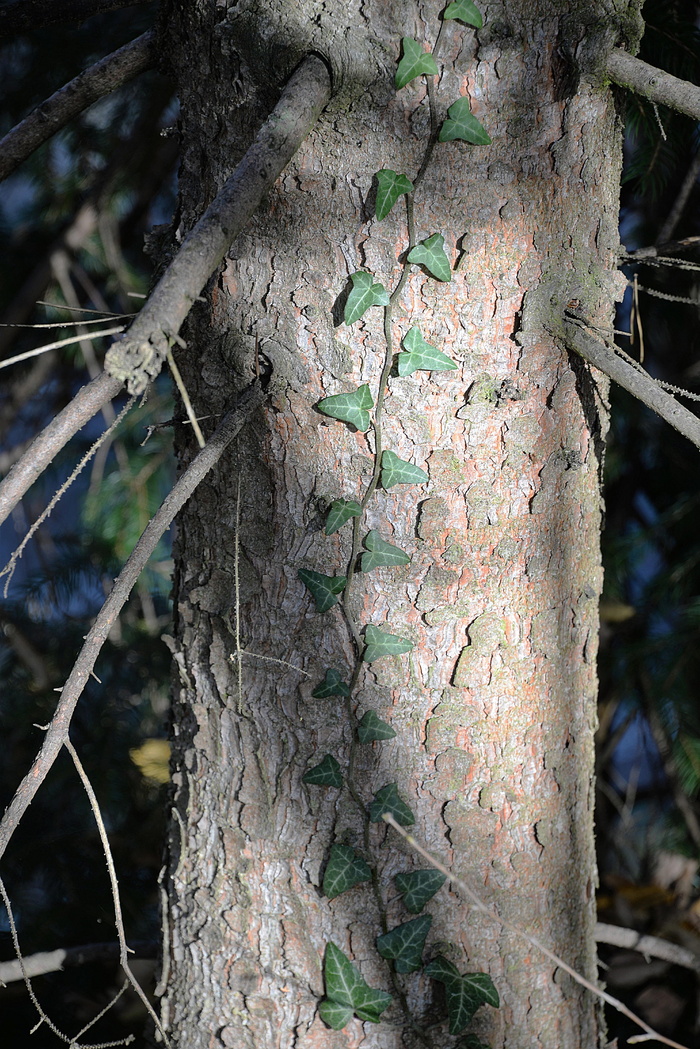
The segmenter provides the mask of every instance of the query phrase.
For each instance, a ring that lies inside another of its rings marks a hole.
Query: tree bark
[[[415,201],[416,237],[442,233],[455,273],[442,284],[414,266],[392,314],[394,349],[412,325],[457,364],[457,370],[390,378],[385,407],[384,446],[428,472],[429,484],[377,491],[364,524],[412,556],[409,565],[359,574],[350,603],[357,619],[413,641],[411,653],[365,664],[350,705],[360,714],[371,708],[397,731],[392,741],[353,748],[343,700],[310,697],[330,666],[349,680],[357,654],[339,606],[319,616],[297,570],[342,575],[350,552],[350,526],[326,537],[324,510],[334,498],[361,499],[372,470],[374,438],[318,413],[319,399],[379,381],[384,351],[381,310],[373,307],[358,324],[343,325],[339,301],[353,272],[366,269],[391,292],[399,278],[409,233],[402,200],[381,223],[373,216],[373,173],[384,167],[416,177],[431,129],[423,77],[396,91],[393,80],[403,35],[432,48],[440,25],[438,7],[412,1],[219,3],[192,0],[169,11],[166,43],[182,99],[181,239],[232,171],[304,54],[319,52],[333,68],[335,97],[226,260],[185,329],[187,349],[176,356],[196,412],[209,431],[264,355],[274,367],[270,400],[186,506],[177,529],[173,802],[163,1023],[176,1047],[387,1047],[422,1044],[397,1003],[377,1026],[354,1019],[341,1031],[330,1031],[318,1017],[324,947],[333,940],[374,987],[397,991],[374,945],[378,933],[407,919],[391,878],[424,865],[381,824],[366,828],[347,792],[302,784],[305,770],[331,752],[345,769],[352,753],[354,783],[364,802],[393,780],[417,817],[414,833],[502,916],[538,938],[594,980],[593,736],[596,720],[597,601],[602,587],[599,544],[601,459],[607,422],[606,385],[552,336],[572,299],[601,327],[609,327],[617,277],[620,128],[610,92],[561,56],[616,43],[602,4],[489,3],[480,31],[447,20],[441,36],[438,118],[464,94],[493,144],[438,143]],[[434,918],[425,958],[442,952],[463,972],[488,971],[501,995],[501,1009],[481,1008],[470,1028],[491,1046],[593,1047],[603,1038],[596,1001],[527,946],[443,888],[427,907]],[[376,868],[385,914],[365,883],[329,901],[319,889],[332,843],[351,844]],[[410,1013],[423,1029],[442,1017],[439,985],[418,973],[399,978]],[[188,426],[177,437],[183,463],[195,453]],[[428,1044],[453,1045],[444,1025]],[[600,40],[583,28],[595,20]]]

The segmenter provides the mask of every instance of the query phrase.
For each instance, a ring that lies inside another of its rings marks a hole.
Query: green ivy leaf
[[[340,529],[350,518],[362,515],[362,508],[359,503],[353,500],[340,499],[333,501],[329,510],[325,530],[326,535],[332,534]]]
[[[410,651],[414,646],[413,642],[399,636],[381,630],[373,625],[368,625],[365,631],[365,648],[363,654],[363,661],[370,663],[385,655],[397,655]]]
[[[467,1035],[464,1039],[460,1041],[456,1049],[490,1049],[490,1046],[472,1033]]]
[[[365,432],[369,427],[370,422],[369,413],[374,404],[368,384],[364,384],[350,393],[331,395],[318,402],[317,406],[320,411],[331,417],[354,425],[360,431]]]
[[[394,961],[396,973],[407,973],[415,971],[420,968],[425,941],[432,923],[432,916],[428,914],[404,923],[377,938],[376,943],[377,950],[383,958]]]
[[[373,275],[365,271],[358,271],[350,275],[353,286],[346,303],[344,311],[344,323],[350,325],[362,317],[366,310],[375,305],[387,306],[389,302],[389,296],[382,284],[374,282]]]
[[[443,123],[439,136],[439,141],[443,142],[458,139],[477,145],[489,145],[492,140],[481,124],[471,113],[469,101],[466,97],[461,97],[448,109],[448,117]]]
[[[378,184],[375,211],[377,219],[382,220],[390,211],[401,195],[412,192],[414,188],[413,184],[405,174],[396,172],[390,169],[382,169],[376,173]]]
[[[418,370],[433,370],[440,371],[457,369],[457,364],[450,358],[435,347],[424,340],[418,326],[413,326],[402,340],[403,345],[408,352],[399,353],[397,359],[399,376],[407,376]]]
[[[444,13],[444,19],[457,19],[478,29],[482,28],[483,24],[483,19],[481,14],[475,5],[471,0],[455,0],[455,2],[450,3]]]
[[[398,566],[408,564],[412,558],[398,547],[383,540],[377,530],[371,530],[364,539],[364,544],[368,552],[363,553],[361,559],[361,570],[366,573],[379,566]]]
[[[407,257],[409,262],[424,266],[432,276],[441,281],[446,282],[451,281],[452,273],[449,260],[444,250],[444,237],[440,234],[434,234],[412,248]]]
[[[328,698],[334,696],[339,696],[346,697],[350,695],[350,691],[348,685],[343,681],[340,673],[334,669],[327,669],[324,680],[312,691],[312,698]]]
[[[346,1026],[352,1018],[353,1014],[353,1008],[343,1005],[335,1001],[325,1000],[320,1002],[318,1011],[321,1018],[328,1026],[335,1030],[339,1030]]]
[[[313,785],[336,787],[341,787],[343,783],[343,777],[340,768],[339,762],[331,755],[327,754],[320,763],[307,770],[302,778],[302,782]]]
[[[329,942],[326,946],[324,958],[324,975],[327,998],[337,1005],[348,1007],[362,1020],[377,1023],[381,1014],[392,1003],[392,997],[388,993],[370,988],[358,970],[335,944]],[[331,1011],[330,1016],[339,1016],[336,1011]]]
[[[426,472],[410,463],[401,459],[394,453],[390,451],[383,451],[381,465],[381,484],[386,490],[397,484],[425,484],[429,479]]]
[[[357,727],[357,731],[358,739],[361,744],[365,744],[375,741],[386,740],[395,737],[396,733],[392,726],[378,717],[376,713],[372,710],[368,710],[363,716]]]
[[[432,54],[424,51],[422,46],[415,39],[406,36],[402,40],[403,56],[398,65],[395,77],[395,85],[398,90],[415,78],[421,75],[438,75],[438,67]]]
[[[402,895],[404,904],[409,912],[416,914],[420,912],[428,901],[434,896],[444,883],[446,879],[445,875],[433,868],[401,873],[395,875],[395,884]]]
[[[371,870],[365,861],[357,855],[351,847],[338,844],[333,844],[331,848],[329,860],[323,877],[323,892],[328,898],[332,899],[362,882],[367,881],[371,878]]]
[[[345,576],[337,577],[328,576],[311,570],[300,569],[297,574],[301,580],[311,592],[316,602],[316,611],[322,613],[330,609],[338,600],[338,596],[344,589],[347,581]]]
[[[412,826],[415,822],[414,814],[404,800],[400,797],[396,783],[390,783],[381,788],[376,793],[373,801],[370,806],[370,821],[376,823],[380,821],[384,813],[389,813],[402,826]]]
[[[498,993],[490,977],[484,973],[477,973],[461,975],[453,964],[442,957],[438,957],[425,968],[425,974],[444,983],[449,1021],[449,1032],[456,1035],[466,1027],[481,1004],[489,1004],[496,1008],[500,1005]]]

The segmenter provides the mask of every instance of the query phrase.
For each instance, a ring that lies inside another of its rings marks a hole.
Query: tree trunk
[[[358,653],[341,603],[319,615],[298,570],[346,575],[353,524],[325,535],[325,510],[334,499],[361,500],[374,470],[375,437],[318,412],[319,400],[367,384],[375,398],[385,353],[382,308],[373,306],[357,324],[342,324],[342,298],[352,273],[365,269],[391,293],[399,281],[409,239],[404,197],[380,223],[374,215],[373,174],[382,167],[416,177],[432,126],[423,76],[397,91],[393,79],[405,35],[432,49],[442,22],[439,5],[373,0],[175,2],[164,20],[167,50],[181,87],[183,148],[180,232],[186,232],[239,160],[294,67],[311,50],[333,67],[335,97],[193,313],[179,363],[196,412],[208,434],[262,361],[273,365],[269,402],[186,506],[176,536],[176,682],[173,712],[174,787],[163,1022],[177,1048],[449,1045],[441,985],[418,972],[396,977],[374,948],[377,935],[409,919],[392,878],[426,866],[394,832],[362,817],[352,793],[366,806],[379,788],[394,781],[415,815],[415,837],[469,883],[496,914],[541,940],[592,981],[596,978],[594,940],[593,739],[596,717],[597,600],[600,593],[600,468],[606,421],[606,389],[548,333],[571,300],[609,327],[616,277],[620,129],[610,92],[571,59],[618,43],[601,4],[489,2],[482,30],[445,20],[438,53],[437,116],[464,94],[493,144],[438,143],[415,199],[416,240],[440,233],[454,271],[448,283],[413,265],[390,321],[394,353],[412,326],[456,363],[456,370],[391,374],[384,409],[384,448],[428,472],[428,483],[377,489],[362,524],[410,555],[410,564],[356,574],[347,604],[352,618],[412,641],[412,652],[363,663],[352,698],[311,698],[330,667],[350,681]],[[490,973],[502,1006],[480,1008],[471,1027],[489,1046],[594,1047],[602,1040],[597,1002],[530,945],[474,910],[447,883],[426,907],[433,919],[424,959],[443,954],[461,971]],[[324,994],[323,955],[329,940],[347,954],[371,986],[391,992],[395,1002],[376,1025],[353,1019],[339,1032],[326,1027],[316,1011]],[[320,890],[332,843],[352,846],[377,875],[330,901]],[[347,709],[356,717],[371,709],[397,732],[393,740],[358,745]],[[338,761],[352,790],[304,784],[301,777],[330,752]],[[183,464],[195,453],[191,428],[177,430]]]

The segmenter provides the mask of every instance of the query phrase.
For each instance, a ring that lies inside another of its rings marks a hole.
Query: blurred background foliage
[[[601,920],[700,949],[698,861],[700,854],[700,498],[697,450],[636,401],[614,387],[606,469],[605,591],[602,604],[598,809]],[[167,78],[151,70],[99,102],[34,154],[1,188],[0,233],[9,248],[0,259],[0,351],[3,359],[71,334],[84,334],[82,342],[26,360],[3,373],[0,388],[1,470],[6,472],[33,436],[101,366],[105,346],[74,321],[104,318],[111,324],[136,310],[152,276],[143,240],[153,226],[168,222],[176,208],[177,103]],[[56,699],[94,614],[144,526],[172,482],[169,381],[164,377],[108,440],[33,539],[17,566],[0,613],[0,808],[7,803],[36,753]],[[170,561],[166,537],[111,634],[73,720],[72,738],[99,798],[119,873],[127,935],[153,969],[159,935],[157,876],[161,861],[170,656],[161,638],[169,623]],[[658,378],[700,394],[700,159],[698,129],[692,120],[620,93],[627,125],[620,236],[629,253],[651,247],[673,264],[629,258],[624,266],[632,287],[618,315],[619,344]],[[24,953],[114,941],[112,906],[96,825],[71,763],[64,754],[23,820],[2,866]],[[75,74],[155,24],[157,4],[145,3],[93,17],[79,26],[56,24],[8,39],[0,51],[0,135]],[[656,1027],[689,1046],[700,1046],[695,974],[601,944],[609,986]],[[642,12],[647,23],[640,58],[700,85],[700,14],[697,2],[649,1]],[[35,979],[37,996],[56,1024],[72,1033],[105,1006],[121,983],[115,961],[96,961]],[[92,422],[55,461],[0,532],[3,564],[94,439],[115,416]],[[37,1017],[22,982],[2,990],[4,1046],[24,1046]],[[142,1005],[127,993],[89,1033],[90,1042],[133,1036],[144,1045]],[[6,913],[0,908],[0,960],[14,957]],[[31,1038],[35,1049],[62,1044],[44,1025]],[[611,1014],[611,1036],[632,1033]],[[36,330],[37,323],[64,326]]]

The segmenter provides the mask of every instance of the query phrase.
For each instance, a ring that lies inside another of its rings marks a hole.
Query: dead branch
[[[40,952],[27,956],[23,956],[24,970],[29,978],[35,977],[95,962],[118,962],[120,955],[120,945],[115,942],[106,942]],[[24,976],[19,959],[0,963],[0,985],[5,985],[22,980]],[[131,957],[145,959],[156,959],[160,947],[155,941],[132,941],[129,946]]]
[[[700,449],[700,419],[679,403],[673,395],[665,391],[653,378],[634,362],[625,359],[602,339],[594,337],[596,332],[582,321],[567,314],[564,320],[564,338],[568,348],[608,376],[652,410]]]
[[[597,942],[603,943],[635,951],[647,957],[656,957],[694,971],[700,974],[700,956],[689,950],[667,940],[654,936],[641,934],[634,930],[598,922],[595,928],[595,937]]]
[[[700,120],[700,87],[676,77],[633,56],[622,49],[614,48],[607,57],[605,68],[606,74],[614,83],[648,99],[654,103],[666,105],[675,110]]]
[[[123,386],[122,382],[104,373],[81,389],[71,401],[36,438],[0,485],[0,524],[4,521],[25,493],[64,446],[105,404],[119,393]]]
[[[221,262],[228,248],[238,235],[308,134],[330,97],[331,89],[330,75],[324,62],[316,55],[309,55],[288,81],[277,104],[236,169],[191,231],[126,335],[114,343],[107,354],[106,367],[110,374],[126,382],[130,393],[141,393],[159,373],[172,339],[176,335],[206,282]]]
[[[149,31],[92,65],[42,103],[4,137],[0,142],[0,180],[6,178],[36,149],[91,104],[153,65],[156,58],[156,30]]]
[[[67,739],[72,715],[104,643],[132,589],[161,537],[202,479],[217,462],[225,449],[263,401],[263,388],[256,381],[245,389],[208,442],[175,485],[147,526],[119,575],[111,592],[99,612],[62,691],[56,710],[47,729],[43,745],[0,822],[0,858],[4,852],[22,816],[26,811]]]
[[[190,233],[124,338],[108,352],[108,373],[104,374],[82,389],[76,397],[36,439],[0,486],[0,523],[4,521],[18,501],[72,436],[109,400],[118,394],[127,378],[132,392],[141,392],[159,372],[173,336],[177,334],[193,303],[232,242],[240,232],[308,133],[330,96],[330,76],[322,60],[311,54],[302,64],[288,82],[277,105],[235,171]]]
[[[6,38],[20,32],[34,30],[58,23],[81,23],[96,15],[147,2],[149,0],[9,0],[0,10],[0,39]]]

